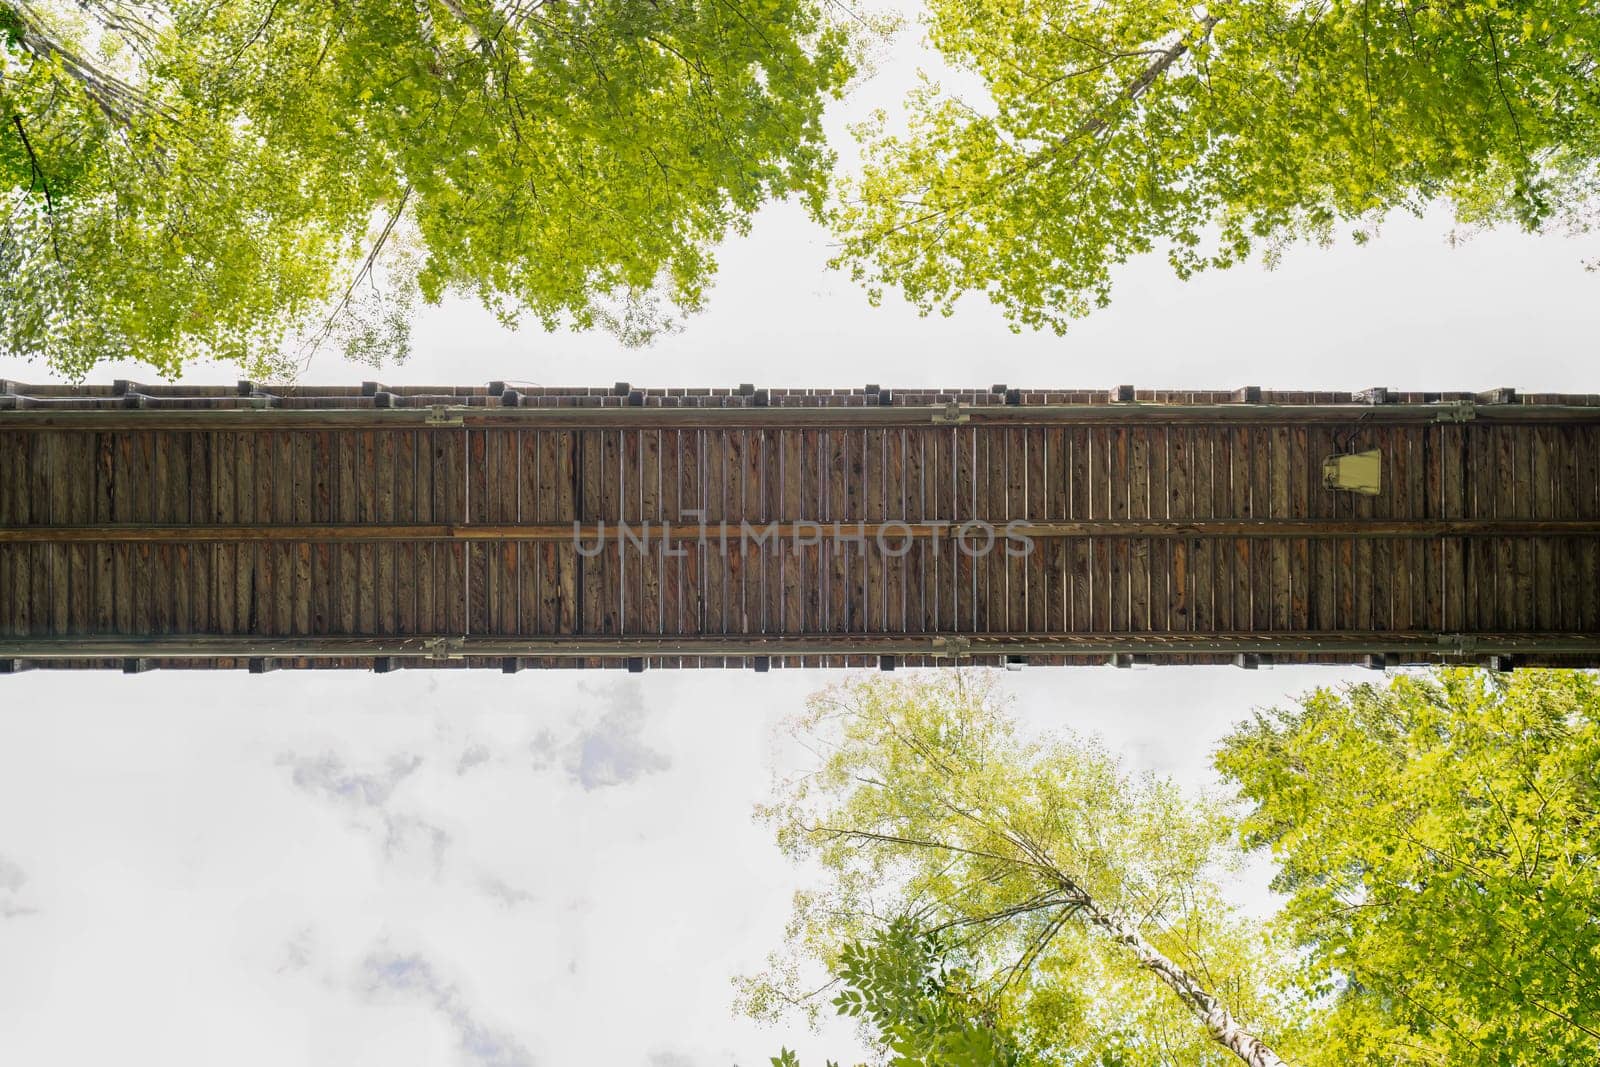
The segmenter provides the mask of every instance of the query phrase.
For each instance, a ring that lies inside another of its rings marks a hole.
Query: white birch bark
[[[1190,974],[1162,953],[1125,920],[1101,911],[1091,903],[1085,903],[1080,914],[1084,920],[1130,951],[1142,967],[1154,974],[1170,987],[1206,1028],[1213,1039],[1251,1067],[1287,1067],[1284,1061],[1260,1039],[1244,1029],[1226,1008]]]

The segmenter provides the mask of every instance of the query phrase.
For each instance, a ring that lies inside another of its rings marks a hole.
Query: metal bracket
[[[935,636],[932,641],[931,654],[936,657],[945,657],[956,658],[970,654],[971,644],[967,638],[960,636]]]
[[[1437,412],[1434,421],[1438,423],[1464,423],[1475,419],[1477,404],[1473,401],[1454,401],[1441,406]]]
[[[1474,655],[1479,650],[1479,642],[1477,636],[1465,634],[1441,634],[1438,640],[1444,651],[1448,654],[1454,654],[1460,656],[1467,656]]]
[[[465,654],[465,639],[460,637],[434,637],[424,641],[423,647],[428,656],[437,662],[454,658],[462,658]]]
[[[954,425],[970,422],[970,415],[963,411],[958,401],[952,400],[946,403],[942,410],[934,412],[932,416],[932,423],[942,425]]]
[[[459,427],[464,425],[464,419],[462,414],[459,410],[443,404],[429,405],[429,413],[426,419],[426,425],[433,426]]]

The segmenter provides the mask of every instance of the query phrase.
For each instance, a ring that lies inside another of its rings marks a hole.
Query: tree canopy
[[[981,99],[968,100],[927,79],[908,96],[904,130],[883,115],[861,127],[865,169],[847,182],[832,221],[843,243],[838,259],[876,295],[893,286],[921,309],[949,312],[959,295],[982,291],[1017,325],[1063,328],[1109,298],[1114,268],[1141,253],[1164,250],[1179,275],[1236,264],[1260,249],[1270,258],[1289,241],[1330,239],[1343,228],[1363,240],[1385,215],[1447,201],[1468,225],[1511,222],[1528,229],[1587,224],[1600,175],[1600,97],[1593,91],[1600,54],[1600,11],[1585,0],[1473,0],[1445,5],[1409,0],[1227,0],[1199,5],[1156,0],[928,0],[926,20],[932,42],[961,76],[982,83]]]
[[[171,376],[193,358],[225,358],[268,370],[325,343],[366,358],[404,353],[411,301],[468,292],[508,320],[527,312],[546,324],[606,325],[627,337],[647,335],[673,312],[697,308],[715,267],[712,246],[769,198],[797,194],[818,205],[831,159],[819,127],[822,107],[850,74],[849,39],[823,0],[651,4],[622,0],[497,3],[486,0],[362,0],[336,5],[304,0],[89,0],[76,4],[0,0],[0,356],[39,360],[72,377],[107,359],[138,359]]]
[[[774,804],[762,809],[786,851],[821,869],[820,886],[797,894],[786,945],[765,974],[741,981],[741,1008],[766,1018],[828,1004],[862,1024],[863,1039],[892,1067],[1029,1067],[1043,1063],[1107,1067],[1293,1063],[1309,1067],[1507,1067],[1596,1062],[1600,1046],[1600,678],[1589,672],[1521,671],[1508,675],[1456,669],[1400,674],[1385,683],[1317,690],[1239,725],[1216,753],[1217,768],[1240,792],[1243,808],[1186,796],[1161,779],[1129,775],[1100,745],[1071,735],[1022,736],[989,679],[968,674],[906,681],[856,680],[818,694],[794,727],[817,764],[779,786]],[[1271,849],[1282,907],[1271,919],[1248,921],[1231,908],[1219,877],[1240,849]],[[796,1067],[787,1050],[774,1063]]]
[[[979,676],[952,675],[910,682],[856,681],[817,695],[796,729],[822,755],[816,769],[784,785],[766,814],[786,852],[819,863],[826,876],[820,888],[797,895],[788,948],[774,957],[770,972],[742,983],[741,1006],[758,1017],[819,1006],[804,993],[816,964],[838,980],[838,1006],[870,1024],[872,1038],[887,1045],[896,1064],[947,1063],[982,1065],[1037,1063],[1124,1065],[1281,1064],[1299,1043],[1299,1005],[1275,996],[1282,959],[1271,944],[1229,907],[1216,881],[1229,858],[1231,823],[1217,805],[1183,796],[1170,782],[1131,775],[1100,745],[1065,734],[1030,740],[1015,732],[998,693]]]
[[[1453,1067],[1600,1062],[1600,684],[1587,672],[1519,671],[1509,676],[1457,670],[1311,694],[1295,707],[1260,715],[1228,738],[1217,763],[1253,806],[1242,826],[1246,845],[1271,848],[1280,868],[1275,886],[1288,895],[1283,922],[1306,953],[1301,988],[1331,1005],[1323,1062],[1346,1064],[1449,1064]]]

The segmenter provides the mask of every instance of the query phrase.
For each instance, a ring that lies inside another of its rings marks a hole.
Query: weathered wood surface
[[[0,670],[34,666],[166,667],[643,666],[751,667],[1028,662],[1384,662],[1483,661],[1600,666],[1600,397],[1557,395],[1135,392],[1132,404],[1104,392],[1014,391],[523,390],[486,388],[60,386],[0,382]],[[1321,461],[1331,453],[1376,448],[1383,454],[1384,493],[1365,498],[1322,488]]]

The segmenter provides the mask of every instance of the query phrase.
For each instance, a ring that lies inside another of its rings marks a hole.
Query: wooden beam
[[[0,527],[0,544],[217,543],[501,542],[600,543],[648,544],[709,542],[751,545],[796,542],[814,544],[817,538],[881,539],[890,549],[898,549],[906,539],[953,541],[963,534],[961,522],[840,522],[816,521],[749,522],[747,534],[737,524],[634,522],[624,529],[611,520],[604,523],[264,524],[147,524],[37,525]],[[1580,537],[1600,535],[1600,519],[1439,519],[1371,520],[1334,519],[1016,521],[996,525],[993,551],[1003,551],[1005,533],[1036,539],[1079,537],[1360,538],[1512,537]],[[980,527],[965,531],[973,547],[982,542]]]
[[[1084,634],[997,633],[948,635],[830,634],[784,636],[543,636],[537,637],[463,636],[287,636],[213,635],[0,637],[0,658],[40,660],[121,659],[142,669],[150,660],[162,658],[314,659],[368,656],[446,660],[468,657],[577,657],[624,660],[659,656],[781,657],[786,656],[919,656],[949,659],[999,655],[1042,656],[1096,656],[1288,654],[1364,656],[1442,656],[1476,660],[1491,656],[1538,655],[1600,656],[1600,633],[1551,633],[1457,634],[1429,632],[1287,632],[1202,634],[1191,632]]]
[[[382,408],[298,408],[255,406],[219,408],[162,407],[125,408],[122,398],[102,398],[107,406],[87,409],[46,406],[0,409],[0,430],[211,430],[246,432],[258,429],[407,429],[464,428],[541,429],[683,427],[715,429],[730,428],[930,426],[949,422],[951,405],[898,405],[734,406],[494,407],[456,404]],[[1292,404],[1264,403],[1176,404],[1154,403],[1082,404],[957,404],[959,421],[969,425],[1204,424],[1423,424],[1470,421],[1499,424],[1600,423],[1600,406],[1555,404],[1478,404],[1472,400],[1414,404]]]

